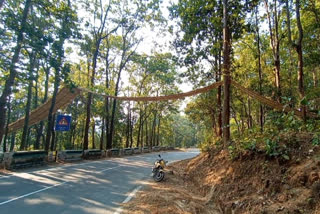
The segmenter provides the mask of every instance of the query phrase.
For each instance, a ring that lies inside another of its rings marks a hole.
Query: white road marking
[[[130,201],[142,187],[143,186],[138,186],[138,187],[134,189],[122,203],[126,203]],[[122,211],[122,207],[119,207],[114,214],[120,214]]]
[[[118,168],[123,166],[124,165],[119,165],[119,166],[108,168],[105,169],[100,171],[99,173],[113,169]]]
[[[24,173],[36,173],[46,171],[52,171],[68,167],[77,166],[87,165],[87,164],[103,162],[112,162],[112,160],[101,160],[97,161],[91,161],[83,163],[76,164],[76,163],[67,164],[63,166],[55,167],[47,169],[43,169],[34,171],[26,172],[21,172]],[[21,173],[19,172],[15,173],[13,173],[9,175],[5,176],[0,176],[0,179],[12,177],[17,175]]]
[[[67,164],[63,166],[55,167],[47,169],[35,170],[37,171],[23,172],[26,173],[36,173],[46,171],[52,171],[57,170],[63,168],[69,167],[72,168],[76,168],[78,166],[87,165],[87,164],[103,162],[108,162],[117,163],[119,162],[114,160],[121,160],[121,159],[125,160],[125,157],[121,157],[119,158],[115,158],[117,159],[112,158],[107,160],[102,160],[90,161],[83,163],[73,163]],[[12,173],[9,175],[4,176],[0,176],[0,179],[8,178],[13,177],[21,173],[18,172],[16,173]],[[145,155],[135,155],[137,156],[132,156],[133,158],[138,157],[142,157]],[[148,156],[144,156],[147,157],[148,159]],[[130,157],[129,155],[128,157]]]
[[[27,194],[11,199],[0,203],[0,206],[11,202],[15,201],[19,199],[24,198],[37,193],[53,188],[64,184],[69,182],[67,181],[60,183],[52,186],[41,189]]]
[[[52,186],[41,189],[33,192],[29,193],[26,194],[9,200],[2,202],[0,202],[0,206],[17,200],[23,198],[27,197],[34,194],[47,190],[52,188],[60,186],[66,183],[70,182],[71,181],[66,181],[61,183],[60,183]],[[107,168],[103,170],[99,171],[99,173],[110,170],[121,167],[124,165],[119,165],[119,166]]]

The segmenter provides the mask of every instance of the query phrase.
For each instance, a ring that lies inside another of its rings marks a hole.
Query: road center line
[[[27,197],[34,194],[47,190],[52,188],[57,187],[69,182],[70,181],[66,181],[61,183],[48,187],[32,192],[15,198],[2,202],[0,202],[0,206],[17,200],[23,198]],[[119,166],[107,168],[103,170],[99,171],[99,173],[110,170],[117,168],[122,167],[122,165]]]
[[[90,161],[82,163],[75,163],[67,164],[62,166],[54,167],[46,169],[36,170],[37,171],[24,172],[27,173],[36,173],[46,171],[53,171],[58,170],[60,169],[70,167],[68,168],[74,169],[78,167],[76,166],[81,166],[90,164],[95,163],[103,163],[105,162],[118,163],[118,161],[114,161],[118,159],[112,158],[111,159],[107,159],[92,161]],[[15,177],[20,172],[14,172],[8,175],[0,176],[0,179],[10,178],[11,177]],[[134,155],[136,156],[131,156],[132,158],[139,157],[149,157],[146,155]]]
[[[107,168],[103,170],[99,171],[99,173],[113,169],[118,168],[123,166],[124,165],[119,165],[119,166],[108,168]]]
[[[126,203],[130,201],[142,187],[143,186],[139,186],[133,190],[122,203]],[[119,207],[114,214],[120,214],[122,211],[122,207]]]
[[[27,194],[11,199],[0,203],[0,206],[11,202],[15,201],[19,199],[24,198],[37,193],[50,189],[55,187],[60,186],[64,184],[69,182],[70,181],[66,181],[61,183],[60,183],[52,186],[41,189]]]

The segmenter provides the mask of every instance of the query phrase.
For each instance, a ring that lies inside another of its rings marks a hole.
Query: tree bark
[[[101,13],[100,16],[100,25],[97,31],[98,32],[94,31],[94,35],[95,43],[92,61],[92,71],[91,82],[91,86],[94,86],[96,69],[97,65],[97,61],[99,53],[100,45],[103,38],[108,36],[103,36],[103,33],[105,29],[106,20],[107,20],[108,13],[111,7],[110,3],[105,11],[104,15],[102,15],[103,7],[100,0]],[[86,110],[86,114],[85,133],[84,138],[83,149],[86,150],[88,149],[89,139],[89,131],[91,112],[91,106],[92,100],[93,98],[91,93],[88,93]],[[88,70],[88,76],[89,74],[89,68]]]
[[[0,141],[1,143],[4,134],[4,130],[6,119],[6,112],[7,100],[10,95],[12,91],[12,87],[14,84],[17,73],[16,68],[16,63],[18,63],[19,59],[20,50],[21,50],[24,37],[23,35],[25,31],[28,13],[31,5],[31,0],[26,0],[25,6],[23,10],[22,21],[21,19],[20,29],[16,32],[17,36],[17,40],[10,66],[9,70],[10,72],[9,76],[6,80],[1,97],[0,98]]]
[[[93,121],[92,126],[92,137],[91,135],[92,139],[92,149],[95,149],[96,148],[95,143],[95,121]]]
[[[14,151],[15,143],[16,136],[16,132],[12,133],[11,135],[10,150],[8,151],[13,152]]]
[[[51,134],[51,145],[50,143],[49,141],[50,147],[50,151],[54,151],[56,140],[56,134],[54,128],[56,114],[53,114],[52,117],[52,123],[50,127],[50,130],[49,130]]]
[[[92,93],[88,93],[86,109],[86,115],[85,132],[84,139],[83,150],[87,150],[88,149],[89,139],[89,129],[90,125],[91,109],[92,100],[93,98]],[[99,37],[97,41],[96,42],[95,49],[93,57],[92,71],[91,78],[90,84],[91,82],[91,87],[94,86],[95,77],[97,61],[99,51],[101,40],[101,36],[102,35],[98,34]],[[89,68],[88,70],[88,75],[89,73]]]
[[[128,110],[127,115],[127,120],[126,135],[126,146],[124,147],[128,148],[129,146],[130,130],[130,100],[128,103],[127,112]]]
[[[223,116],[223,139],[224,147],[225,147],[229,144],[230,140],[230,82],[231,78],[230,73],[230,65],[231,63],[230,58],[231,44],[231,40],[229,31],[228,16],[228,0],[223,0],[223,60],[224,58],[223,65],[223,73],[224,77],[223,81],[224,85],[224,95]]]
[[[289,2],[290,1],[286,0],[287,19],[287,23],[288,39],[291,46],[294,47],[298,55],[298,88],[301,101],[305,97],[304,86],[304,81],[303,60],[302,44],[303,36],[303,31],[301,22],[300,17],[300,0],[296,0],[296,8],[295,10],[296,14],[296,18],[298,30],[298,38],[297,43],[293,42],[292,39],[290,21],[290,15]],[[302,104],[301,102],[300,107],[303,115],[303,119],[305,122],[306,118],[306,114],[307,110],[306,105]]]
[[[218,125],[217,124],[216,134],[218,137],[222,137],[222,104],[221,100],[222,90],[222,86],[219,86],[217,90],[217,94],[216,99],[217,99],[218,117],[217,121]],[[215,61],[217,69],[216,69],[217,71],[215,76],[216,82],[219,82],[221,79],[221,51],[218,52],[220,53],[216,56]]]
[[[152,142],[150,143],[151,145],[152,148],[155,144],[155,133],[156,123],[157,117],[157,113],[155,110],[154,115],[154,117],[152,125],[151,134],[150,141]]]
[[[300,97],[301,99],[305,99],[304,84],[304,79],[303,62],[302,39],[303,41],[303,31],[301,22],[300,17],[300,0],[296,0],[296,16],[298,31],[299,36],[298,37],[298,41],[296,46],[296,50],[298,55],[298,85]],[[302,112],[304,121],[306,121],[306,116],[307,108],[305,104],[301,103],[301,107],[300,105]]]
[[[51,104],[48,115],[48,123],[46,139],[45,146],[45,151],[48,152],[50,147],[50,143],[51,136],[52,134],[52,130],[54,130],[54,122],[55,118],[53,115],[53,111],[55,106],[56,100],[57,95],[60,83],[60,67],[58,67],[62,65],[59,65],[55,68],[56,72],[55,76],[54,89]],[[52,146],[51,146],[52,149],[54,147]],[[60,58],[59,62],[61,60]]]
[[[248,126],[250,130],[253,126],[253,122],[251,112],[251,105],[250,98],[248,95],[248,101],[247,99],[248,107]]]
[[[10,119],[11,121],[11,101],[10,103],[11,98],[9,96],[8,106],[8,110],[7,121],[5,131],[5,136],[3,142],[3,152],[7,152],[7,140],[8,136],[9,132],[8,134]]]
[[[269,9],[268,0],[265,0],[265,6],[267,13],[268,24],[269,28],[270,38],[270,44],[273,52],[274,68],[275,78],[276,94],[276,98],[280,103],[281,101],[281,97],[282,93],[281,91],[280,70],[280,50],[279,29],[279,21],[277,7],[277,3],[276,5],[277,0],[274,0],[274,10],[273,14],[274,28],[274,34],[273,32],[271,17]]]
[[[256,8],[255,14],[256,28],[256,32],[257,50],[258,67],[259,83],[259,94],[262,95],[263,95],[262,90],[262,72],[261,57],[260,40],[259,26],[258,13],[258,5]],[[264,115],[263,106],[260,102],[259,104],[259,117],[260,131],[263,132],[264,120]]]
[[[130,146],[128,147],[132,148],[133,144],[133,122],[132,111],[130,111],[130,122],[129,126],[130,124],[129,128]]]
[[[106,119],[102,118],[102,124],[101,131],[100,146],[100,150],[101,150],[105,149],[103,148],[104,142],[104,134],[105,124],[105,120]]]
[[[26,143],[28,134],[29,124],[29,116],[31,108],[32,91],[33,85],[33,71],[35,63],[35,54],[33,53],[32,52],[30,56],[29,75],[29,83],[27,93],[27,101],[25,109],[25,117],[23,131],[21,139],[20,150],[26,150]]]
[[[145,140],[146,138],[145,142],[145,146],[149,147],[148,131],[148,122],[146,118],[145,123],[145,136],[146,134]]]
[[[45,87],[44,96],[42,102],[42,104],[46,102],[48,98],[49,79],[49,75],[50,69],[51,68],[43,66],[45,73],[46,77],[45,82]],[[41,121],[40,124],[39,129],[37,131],[37,135],[35,145],[36,145],[36,149],[39,149],[40,147],[40,138],[44,136],[43,133],[44,121]],[[45,141],[43,139],[43,145]]]
[[[161,119],[161,115],[159,115],[159,121],[158,119],[159,123],[158,121],[157,135],[157,144],[155,145],[159,146],[160,144],[160,129]]]

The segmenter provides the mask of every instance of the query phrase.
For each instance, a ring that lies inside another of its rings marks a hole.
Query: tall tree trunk
[[[151,143],[151,147],[155,145],[155,133],[156,123],[157,117],[157,113],[155,110],[154,115],[154,119],[152,124],[151,135],[151,139],[150,137]]]
[[[50,127],[50,132],[52,137],[51,138],[50,151],[54,151],[56,140],[56,133],[54,129],[56,114],[53,114],[52,117],[52,123]]]
[[[222,137],[222,104],[221,100],[222,90],[222,86],[219,86],[217,90],[217,94],[216,99],[217,99],[218,117],[217,121],[218,123],[217,127],[216,134],[218,137]],[[219,50],[219,54],[216,57],[215,61],[216,65],[216,71],[217,71],[215,76],[216,82],[219,82],[221,79],[221,53]]]
[[[90,123],[91,107],[92,93],[88,93],[86,108],[86,118],[84,134],[83,146],[83,150],[88,150],[89,140],[89,131]]]
[[[139,122],[137,134],[137,141],[136,146],[139,147],[140,145],[140,139],[141,125],[142,125],[141,122],[141,115],[139,118]]]
[[[300,17],[300,0],[296,0],[296,18],[298,30],[298,34],[299,34],[297,43],[296,48],[296,49],[298,56],[298,85],[300,97],[301,99],[305,99],[304,84],[304,79],[303,62],[302,39],[303,41],[303,31],[301,22]],[[306,105],[302,102],[301,104],[301,108],[303,115],[304,122],[306,119],[306,113],[307,109]]]
[[[92,126],[92,148],[95,149],[96,148],[95,143],[95,121],[93,121]]]
[[[145,146],[149,147],[148,131],[148,122],[146,118],[145,123],[145,136],[146,134],[145,141]]]
[[[293,89],[292,80],[292,71],[295,67],[293,60],[292,46],[291,29],[291,22],[290,13],[289,0],[287,0],[285,1],[286,7],[286,17],[287,29],[289,45],[289,52],[290,66],[288,70],[289,72],[289,84],[290,96],[293,96],[292,87]]]
[[[16,136],[16,132],[15,132],[11,134],[11,138],[10,147],[9,151],[11,152],[14,151],[15,143]]]
[[[26,150],[27,133],[28,133],[29,125],[29,116],[31,108],[32,91],[33,85],[33,71],[35,63],[35,54],[33,53],[32,52],[30,56],[29,75],[29,83],[27,93],[27,101],[25,109],[25,117],[23,131],[21,139],[20,150]]]
[[[105,149],[103,148],[104,142],[104,134],[105,124],[105,120],[106,119],[102,118],[102,124],[101,131],[100,146],[100,150],[101,150]]]
[[[222,103],[221,98],[222,92],[222,88],[220,85],[218,88],[217,98],[218,114],[218,131],[217,133],[219,137],[222,137],[222,129],[223,131],[222,126]]]
[[[303,38],[303,31],[300,18],[300,0],[296,0],[296,18],[298,30],[298,39],[296,44],[292,40],[291,30],[290,21],[290,15],[289,2],[290,1],[286,0],[287,19],[287,23],[288,39],[292,47],[294,47],[298,55],[298,88],[301,101],[303,99],[304,99],[305,94],[304,89],[304,82],[303,61],[302,42]],[[302,111],[304,121],[305,119],[306,121],[306,113],[307,109],[305,104],[301,103],[300,107]]]
[[[104,15],[102,15],[103,10],[103,6],[100,0],[101,13],[100,16],[100,25],[96,32],[94,29],[94,34],[93,36],[95,40],[95,44],[92,61],[92,68],[91,83],[91,87],[94,87],[96,69],[97,65],[97,61],[99,53],[100,45],[103,38],[107,38],[109,36],[107,35],[103,36],[103,33],[105,29],[105,26],[108,14],[111,7],[110,3],[104,12]],[[85,130],[83,149],[86,150],[88,149],[89,139],[89,131],[91,112],[91,106],[92,100],[93,98],[91,93],[88,94],[87,102]],[[115,29],[110,32],[114,32],[117,28],[115,28]],[[88,75],[89,73],[89,68],[88,70]]]
[[[56,99],[60,82],[60,68],[58,67],[57,66],[56,70],[54,86],[54,89],[51,104],[48,115],[48,124],[46,137],[45,146],[45,151],[48,152],[50,147],[50,139],[51,141],[52,130],[54,130],[54,120],[53,111],[56,103]],[[52,146],[51,146],[52,149],[54,147]]]
[[[42,104],[46,102],[48,98],[49,79],[50,68],[48,67],[43,66],[45,73],[46,76],[45,81],[45,87],[44,96],[42,102]],[[38,129],[37,132],[36,143],[35,141],[36,148],[34,149],[39,149],[40,147],[40,140],[42,136],[43,138],[43,133],[44,121],[41,121]],[[43,145],[45,141],[43,139]]]
[[[130,143],[130,148],[132,148],[133,144],[133,124],[132,111],[130,111],[130,122],[129,126],[130,124],[129,129],[129,134],[130,136],[129,135]]]
[[[269,28],[270,36],[270,42],[273,54],[274,66],[275,81],[276,91],[276,97],[279,103],[280,101],[281,103],[281,97],[282,93],[281,91],[280,70],[280,50],[279,29],[279,17],[277,9],[277,0],[274,0],[274,10],[273,14],[274,32],[272,26],[271,17],[269,9],[268,0],[264,0],[265,2],[265,6],[267,13],[268,24]]]
[[[108,148],[112,148],[112,143],[114,131],[114,123],[116,111],[117,104],[117,100],[115,99],[113,99],[112,111],[111,115],[110,128],[110,132],[108,134]],[[121,76],[122,71],[124,68],[125,64],[121,63],[119,70],[115,87],[115,91],[114,96],[117,96],[119,91],[119,87]],[[122,60],[124,57],[124,52],[122,55]]]
[[[75,144],[77,129],[77,122],[74,126],[74,128],[72,136],[72,142],[71,140],[72,144],[72,149],[77,149],[75,148]]]
[[[89,139],[89,130],[90,124],[91,110],[91,106],[93,97],[92,93],[88,93],[86,109],[86,116],[85,131],[84,140],[83,149],[86,150],[88,149]],[[99,37],[97,41],[96,40],[95,51],[93,55],[93,59],[91,79],[90,83],[92,88],[94,86],[97,61],[99,51],[101,40],[101,36],[100,34],[98,35]],[[88,70],[88,75],[89,73],[89,68]]]
[[[9,100],[7,105],[9,106],[7,107],[8,109],[7,121],[5,131],[5,136],[3,142],[3,152],[7,152],[7,142],[9,127],[10,122],[11,118],[11,99],[9,96]]]
[[[120,64],[119,67],[117,78],[115,86],[114,96],[117,96],[119,91],[119,87],[121,76],[121,74],[126,65],[135,52],[136,51],[132,51],[128,56],[127,54],[130,44],[128,44],[127,37],[129,36],[131,29],[130,27],[122,36],[122,44],[121,51],[122,51]],[[111,117],[110,124],[110,131],[109,131],[107,139],[108,143],[107,143],[110,148],[112,147],[112,142],[114,133],[115,125],[114,125],[116,113],[117,104],[117,100],[115,98],[113,101]]]
[[[16,68],[16,64],[17,64],[19,60],[19,56],[22,45],[24,39],[23,35],[25,31],[28,13],[31,5],[31,0],[26,0],[21,22],[19,30],[18,29],[16,33],[17,35],[16,47],[15,47],[9,70],[10,72],[9,76],[6,80],[0,99],[0,141],[1,143],[4,134],[4,130],[6,119],[6,112],[7,100],[10,95],[12,91],[12,87],[14,84],[17,73]]]
[[[60,83],[60,75],[61,69],[66,69],[66,67],[63,67],[64,49],[63,50],[64,43],[67,38],[71,36],[66,33],[66,29],[69,28],[68,23],[70,16],[66,13],[63,20],[62,21],[61,25],[61,30],[59,34],[59,37],[56,43],[53,47],[54,48],[56,53],[57,53],[56,56],[51,56],[50,63],[52,64],[50,64],[55,70],[55,75],[54,88],[52,100],[48,116],[48,123],[46,139],[45,146],[45,151],[47,152],[49,151],[50,145],[51,131],[54,130],[54,119],[55,119],[52,114],[56,103],[56,99]],[[70,9],[71,5],[71,4],[70,0],[68,0],[68,6]],[[54,148],[54,145],[50,147],[53,148]]]
[[[160,113],[158,122],[157,135],[157,141],[156,145],[159,146],[160,144],[160,131],[161,119],[161,115]]]
[[[106,145],[106,149],[111,149],[112,147],[112,142],[109,142],[109,136],[108,138],[110,131],[110,119],[109,121],[110,115],[110,109],[109,105],[110,105],[109,99],[107,96],[105,99],[105,114],[106,112],[105,119],[105,127]],[[109,69],[110,65],[109,60],[109,48],[107,50],[105,60],[106,66],[105,70],[106,76],[106,88],[108,91],[110,87],[109,84]],[[109,47],[109,42],[108,38],[106,41],[107,45]]]
[[[39,63],[37,66],[37,70],[35,80],[35,88],[34,103],[33,108],[36,109],[38,107],[39,99],[38,82],[39,80]],[[40,145],[40,137],[39,132],[40,124],[38,124],[35,126],[36,132],[36,140],[34,142],[34,149],[37,150],[39,149]]]
[[[214,109],[211,109],[210,112],[211,118],[212,124],[211,122],[212,126],[211,124],[212,130],[212,132],[215,133],[216,136],[219,136],[218,132],[220,131],[218,130],[219,128],[216,124],[216,119],[215,115],[216,113]]]
[[[259,27],[258,12],[258,5],[256,8],[255,14],[256,28],[256,32],[257,50],[258,67],[259,83],[259,94],[262,95],[262,72],[261,57],[260,40],[260,35],[259,31],[260,31]],[[259,117],[260,131],[263,132],[264,120],[264,115],[263,106],[260,102],[259,104]]]
[[[130,102],[128,102],[128,106],[127,110],[128,112],[127,116],[127,120],[126,135],[126,143],[125,147],[128,148],[129,146],[130,129]]]
[[[230,141],[230,87],[230,82],[231,78],[230,73],[230,65],[231,63],[230,58],[231,44],[231,40],[229,31],[228,10],[228,0],[223,0],[223,57],[224,61],[223,61],[224,89],[224,95],[223,116],[223,140],[225,148],[229,143]]]
[[[74,143],[73,139],[75,134],[74,135],[75,132],[76,124],[72,123],[70,127],[69,135],[69,139],[68,139],[71,144],[71,147],[73,147],[69,149],[71,149],[75,148],[74,147]]]
[[[248,103],[248,127],[251,129],[253,126],[253,122],[251,112],[251,105],[250,98],[249,96],[247,101]]]

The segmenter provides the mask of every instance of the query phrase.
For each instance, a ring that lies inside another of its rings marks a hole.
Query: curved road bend
[[[0,214],[34,214],[38,213],[47,214],[99,214],[120,213],[119,204],[127,200],[130,193],[141,186],[145,180],[150,178],[151,170],[152,165],[157,157],[158,153],[151,153],[134,156],[130,156],[94,161],[89,161],[50,168],[46,167],[41,169],[34,170],[30,169],[16,172],[8,176],[0,176]],[[192,149],[185,152],[160,152],[163,158],[171,162],[191,158],[199,154],[199,150]]]

